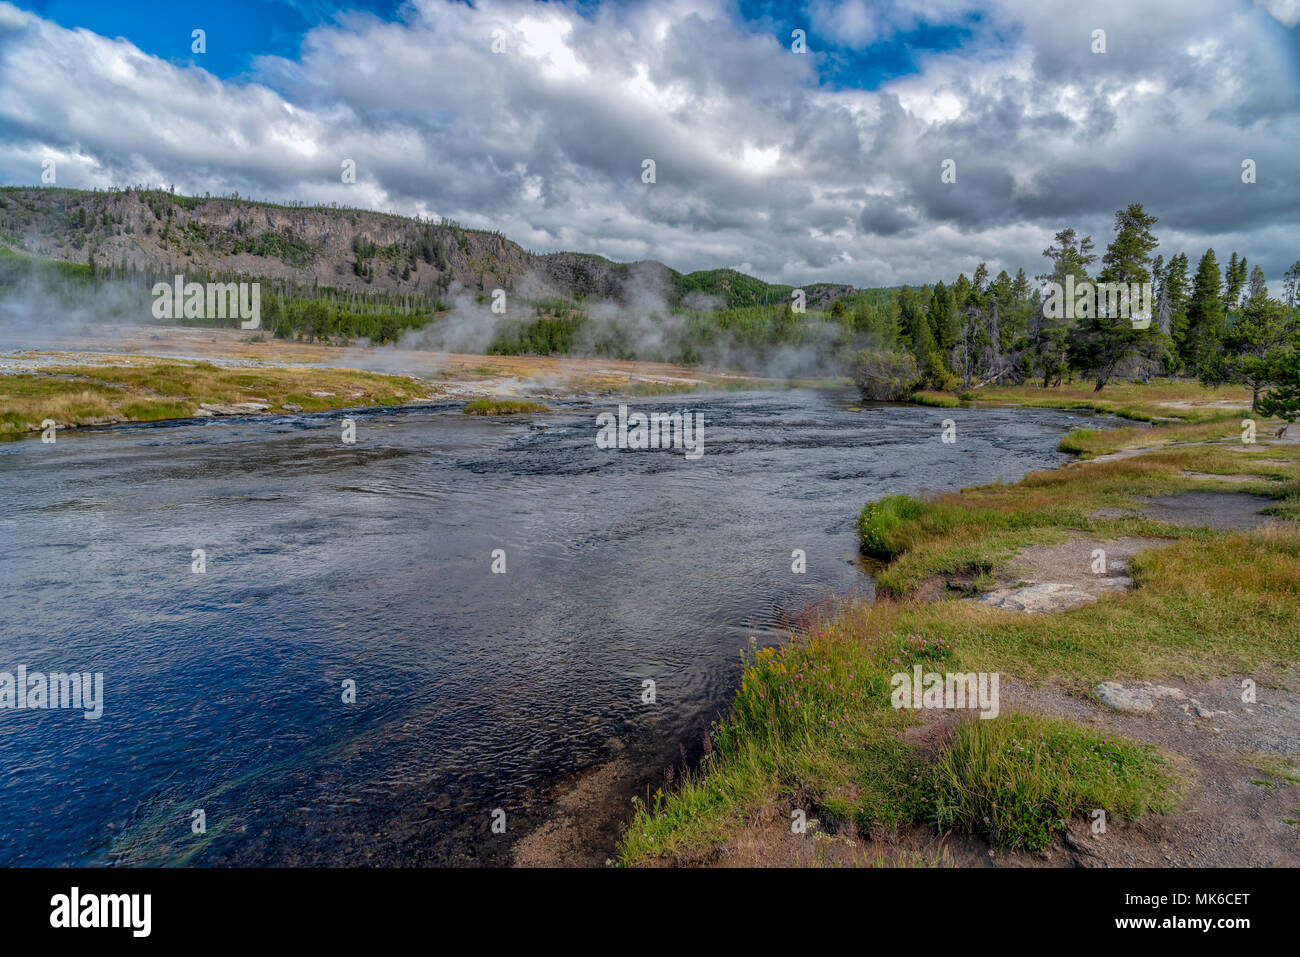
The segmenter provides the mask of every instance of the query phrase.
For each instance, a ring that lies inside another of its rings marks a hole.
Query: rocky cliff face
[[[430,223],[390,214],[345,208],[268,205],[243,199],[186,197],[152,189],[102,192],[20,187],[0,189],[0,241],[35,254],[59,260],[165,275],[190,272],[231,273],[357,291],[412,293],[444,297],[462,290],[477,293],[500,288],[532,298],[577,296],[619,302],[650,297],[678,305],[686,291],[682,276],[659,262],[618,263],[584,253],[533,254],[497,233],[466,229],[453,223]],[[773,286],[743,276],[749,293],[742,302],[724,281],[714,292],[728,305],[749,304],[756,283],[774,303],[788,293],[789,287]],[[853,291],[851,286],[821,285],[808,288],[808,306],[817,308]]]

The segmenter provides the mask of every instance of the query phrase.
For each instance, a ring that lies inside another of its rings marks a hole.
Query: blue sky
[[[1240,251],[1276,280],[1300,255],[1300,81],[1300,0],[827,0],[412,1],[359,3],[0,0],[0,185],[35,184],[52,162],[60,185],[88,188],[173,184],[178,191],[343,204],[453,220],[499,231],[532,250],[587,250],[621,261],[656,259],[682,270],[731,266],[773,281],[887,285],[932,281],[987,261],[993,270],[1038,272],[1054,231],[1069,226],[1106,244],[1116,210],[1138,201],[1156,216],[1162,254]],[[190,52],[194,28],[207,30],[205,54]],[[790,49],[794,29],[807,31],[807,54]],[[647,158],[658,164],[655,184],[640,179]],[[1242,183],[1241,163],[1257,166],[1256,183]],[[952,160],[957,180],[941,183],[941,165]],[[340,180],[346,163],[356,165],[356,182]]]
[[[344,4],[298,0],[192,0],[182,3],[154,0],[106,3],[101,0],[16,0],[17,5],[68,27],[81,27],[109,37],[123,36],[147,53],[178,63],[195,62],[221,78],[235,78],[248,72],[255,56],[268,54],[296,58],[305,32],[332,19],[341,10],[369,13],[386,20],[400,20],[404,0],[361,0]],[[978,10],[962,11],[949,22],[922,18],[870,42],[854,43],[827,29],[819,30],[809,17],[806,3],[742,0],[733,7],[735,19],[742,29],[772,33],[788,41],[794,29],[804,29],[810,48],[826,55],[818,61],[819,81],[833,87],[873,89],[884,82],[918,71],[918,58],[932,52],[952,50],[969,41],[984,15]],[[197,27],[207,30],[207,53],[200,58],[191,54],[191,31]],[[591,16],[602,4],[583,0],[566,4],[579,13]]]
[[[202,67],[226,79],[248,72],[254,55],[271,54],[295,58],[306,30],[332,18],[339,5],[308,0],[287,3],[282,0],[187,0],[178,3],[165,0],[30,0],[19,0],[16,5],[67,27],[81,27],[107,37],[123,36],[147,53],[182,64],[197,59],[191,52],[191,31],[197,27],[207,31],[207,53],[201,59]],[[360,0],[342,6],[347,9],[368,11],[386,19],[395,17],[401,4],[395,0]]]

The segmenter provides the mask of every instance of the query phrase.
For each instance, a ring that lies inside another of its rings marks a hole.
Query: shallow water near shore
[[[748,638],[771,644],[795,615],[830,595],[871,594],[871,581],[857,562],[854,520],[864,502],[885,494],[1011,480],[1067,461],[1055,446],[1066,430],[1106,420],[1055,410],[858,407],[850,390],[790,390],[555,405],[554,412],[525,419],[484,419],[444,406],[355,412],[356,444],[340,441],[342,413],[183,422],[62,433],[54,446],[31,439],[0,446],[1,670],[103,672],[104,716],[86,721],[80,711],[0,711],[0,862],[6,865],[125,864],[504,864],[517,838],[548,817],[548,785],[614,757],[636,768],[659,768],[695,743],[730,700]],[[692,461],[679,450],[623,451],[596,448],[596,416],[622,402],[642,411],[702,411],[706,454]],[[947,418],[957,422],[957,444],[939,441]],[[506,574],[492,574],[494,549],[505,550]],[[796,548],[806,553],[807,573],[790,570]],[[192,572],[192,551],[206,552],[206,572]],[[505,812],[506,833],[491,830],[496,810]],[[655,682],[656,703],[642,703],[647,680]],[[356,703],[342,701],[348,681],[355,682]],[[192,833],[200,809],[207,831]]]

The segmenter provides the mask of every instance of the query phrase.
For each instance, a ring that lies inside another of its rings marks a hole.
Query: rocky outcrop
[[[20,187],[0,190],[0,236],[14,237],[25,252],[57,260],[144,272],[153,276],[192,273],[243,276],[368,293],[403,293],[451,298],[460,290],[483,294],[498,287],[530,299],[561,297],[630,304],[640,301],[681,305],[689,289],[713,298],[721,305],[751,304],[757,288],[761,301],[781,302],[788,287],[768,284],[730,270],[707,271],[691,282],[658,261],[622,263],[575,251],[535,255],[498,233],[360,209],[277,205],[233,197],[186,197],[159,190],[85,191]],[[809,308],[821,308],[854,291],[852,286],[821,283],[806,288]]]

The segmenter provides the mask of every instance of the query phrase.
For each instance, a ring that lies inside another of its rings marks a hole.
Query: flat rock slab
[[[1129,572],[1129,562],[1133,555],[1147,548],[1166,545],[1166,539],[1125,537],[1109,541],[1079,538],[1057,545],[1028,547],[1018,552],[1000,575],[1000,587],[972,600],[1000,608],[1030,613],[1044,613],[1078,608],[1101,598],[1125,593],[1135,586]]]
[[[1127,687],[1118,681],[1100,683],[1095,690],[1098,699],[1104,704],[1117,711],[1136,713],[1141,712],[1152,712],[1155,708],[1155,702],[1163,698],[1170,698],[1176,700],[1185,700],[1186,694],[1179,689],[1167,686],[1157,685],[1147,682]]]
[[[267,411],[270,407],[267,403],[251,402],[239,403],[201,403],[195,415],[200,417],[209,416],[227,416],[256,414]]]
[[[1100,683],[1095,690],[1098,699],[1113,710],[1130,713],[1150,713],[1154,711],[1158,702],[1162,700],[1169,700],[1179,703],[1182,711],[1189,714],[1194,713],[1198,718],[1207,719],[1228,715],[1228,711],[1211,709],[1178,688],[1145,682],[1128,686],[1116,681]]]
[[[1267,497],[1238,492],[1188,492],[1162,496],[1145,501],[1142,507],[1142,514],[1151,519],[1169,524],[1201,526],[1222,529],[1253,529],[1268,523],[1272,517],[1260,513],[1262,509],[1274,503]]]
[[[1129,577],[1116,576],[1102,579],[1092,588],[1087,590],[1069,583],[1037,583],[1015,588],[1002,588],[984,594],[975,600],[994,607],[1028,613],[1045,613],[1074,609],[1095,601],[1105,592],[1122,593],[1132,587],[1132,581]]]

